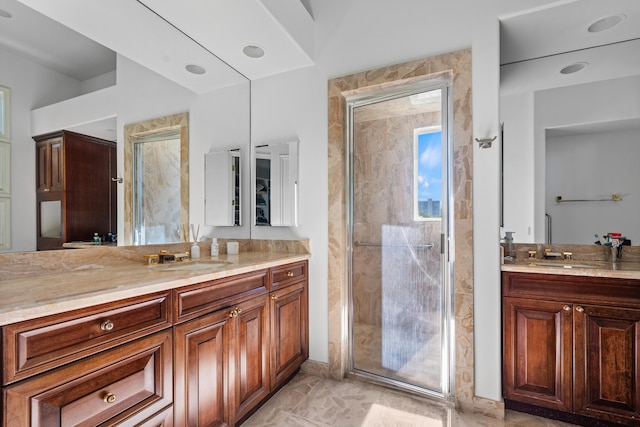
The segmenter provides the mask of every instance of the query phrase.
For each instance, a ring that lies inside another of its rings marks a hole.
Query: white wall
[[[545,165],[546,156],[545,151],[546,129],[640,118],[640,76],[635,76],[592,83],[526,93],[516,94],[501,98],[501,119],[505,124],[505,231],[516,231],[515,242],[545,242],[545,182],[546,178]],[[533,226],[532,239],[528,234],[528,227]],[[554,234],[553,241],[560,242]]]
[[[299,142],[299,226],[294,228],[286,227],[253,227],[252,239],[285,239],[310,238],[312,256],[309,265],[310,359],[328,363],[328,204],[328,153],[327,78],[315,67],[309,67],[257,80],[252,82],[251,137],[253,146],[276,141],[284,141],[297,138]]]
[[[593,234],[601,236],[609,232],[620,232],[634,244],[640,242],[640,222],[637,217],[640,210],[640,195],[638,191],[640,180],[640,169],[637,164],[640,157],[640,130],[636,129],[553,137],[547,137],[546,154],[546,201],[547,211],[553,219],[553,242],[581,244],[593,244],[596,239]],[[565,199],[606,199],[611,200],[612,194],[620,194],[623,200],[619,202],[576,202],[556,203],[555,196],[561,196]]]
[[[480,149],[478,143],[473,140],[473,204],[474,322],[474,375],[476,396],[498,401],[502,401],[501,354],[501,304],[499,251],[500,161],[499,92],[499,25],[497,19],[487,22],[479,22],[473,37],[472,49],[473,133],[474,138],[497,138],[492,147],[487,149]]]
[[[12,93],[11,114],[11,131],[12,135],[11,158],[11,213],[12,247],[7,251],[32,251],[36,249],[36,233],[35,162],[35,142],[32,140],[30,110],[81,94],[80,82],[44,67],[4,49],[0,48],[0,84],[11,88]]]

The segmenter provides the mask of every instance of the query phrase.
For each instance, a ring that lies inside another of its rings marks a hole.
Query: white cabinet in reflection
[[[240,226],[242,214],[241,207],[241,149],[236,149],[205,153],[205,224],[209,226]]]

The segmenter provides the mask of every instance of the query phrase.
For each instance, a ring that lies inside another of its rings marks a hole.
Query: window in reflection
[[[147,136],[134,142],[134,244],[139,245],[180,242],[180,199],[181,195],[180,166],[180,151],[181,143],[179,130],[168,133]]]

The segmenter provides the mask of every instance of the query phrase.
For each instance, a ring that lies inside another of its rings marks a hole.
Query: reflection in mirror
[[[640,48],[640,2],[626,2],[616,5],[626,10],[612,10],[612,2],[587,1],[587,8],[582,0],[501,20],[500,116],[503,123],[503,197],[504,220],[502,233],[513,230],[515,243],[594,244],[597,235],[620,231],[636,246],[640,240],[640,204],[635,183],[640,179],[639,170],[635,164],[640,152],[640,111],[637,107],[640,101],[640,64],[637,53]],[[613,30],[596,35],[587,33],[584,29],[601,17],[623,12],[629,17]],[[572,74],[560,72],[563,68],[579,62],[588,63],[588,67]],[[540,49],[554,49],[573,44],[571,50],[540,53]],[[546,37],[552,38],[554,43],[546,43]],[[614,200],[614,193],[622,200]],[[562,23],[557,29],[554,23]]]
[[[241,207],[241,148],[233,149],[205,154],[205,225],[210,226],[240,226],[242,214]]]
[[[297,226],[298,163],[298,140],[293,141],[263,145],[255,147],[254,165],[255,177],[255,226]]]
[[[188,240],[188,236],[181,236],[183,226],[189,224],[188,201],[189,188],[188,179],[189,172],[188,163],[188,113],[174,115],[132,124],[125,125],[125,142],[124,146],[125,162],[125,230],[124,237],[126,244],[141,245],[179,242]]]

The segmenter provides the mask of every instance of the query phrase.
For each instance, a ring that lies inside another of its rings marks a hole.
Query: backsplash
[[[189,252],[192,243],[167,244],[138,246],[89,246],[85,249],[71,249],[31,252],[24,252],[0,254],[0,281],[27,276],[35,276],[60,272],[66,272],[90,269],[99,269],[138,262],[143,265],[143,255],[157,253],[164,248],[170,252]],[[238,241],[240,245],[240,252],[273,252],[303,254],[310,254],[310,244],[308,239],[296,240],[282,240],[218,239],[220,255],[226,255],[226,241]],[[210,244],[201,242],[201,258],[210,258]]]
[[[595,245],[543,244],[514,244],[514,248],[516,252],[516,260],[528,259],[528,251],[533,250],[537,251],[536,258],[541,260],[545,249],[551,249],[552,252],[572,252],[572,260],[589,261],[611,261],[611,248],[607,246]],[[640,262],[640,246],[623,246],[622,255],[618,262]]]

